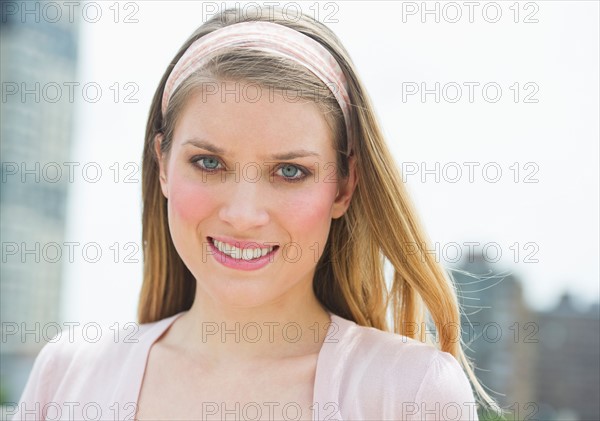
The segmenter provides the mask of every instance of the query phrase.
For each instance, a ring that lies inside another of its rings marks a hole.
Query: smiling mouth
[[[248,261],[259,259],[277,250],[280,246],[276,245],[262,248],[252,247],[240,248],[228,243],[217,240],[208,236],[208,240],[222,253],[234,259]]]

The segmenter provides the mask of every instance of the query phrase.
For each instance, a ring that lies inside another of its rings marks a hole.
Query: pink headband
[[[278,54],[295,61],[308,69],[323,81],[335,96],[340,106],[344,116],[348,140],[348,156],[352,149],[350,125],[348,89],[346,79],[338,63],[328,50],[315,40],[289,27],[271,22],[259,21],[252,21],[233,24],[214,31],[196,40],[186,51],[176,64],[169,76],[164,91],[162,101],[162,114],[165,115],[170,96],[180,85],[183,81],[204,64],[204,59],[217,50],[228,47],[245,47]]]

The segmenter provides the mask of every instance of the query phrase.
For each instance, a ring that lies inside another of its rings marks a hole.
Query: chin
[[[274,290],[273,285],[263,281],[247,279],[229,279],[229,280],[206,283],[197,280],[197,288],[201,288],[214,303],[219,305],[240,308],[253,308],[277,301],[279,297],[286,292]]]

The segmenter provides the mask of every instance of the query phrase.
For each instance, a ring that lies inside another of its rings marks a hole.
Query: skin
[[[332,219],[341,217],[347,210],[357,182],[354,157],[350,157],[350,176],[345,179],[337,179],[333,164],[336,160],[332,134],[317,104],[306,101],[291,101],[263,89],[260,99],[215,95],[204,96],[199,92],[189,98],[175,129],[171,151],[163,157],[160,153],[161,134],[156,137],[155,146],[159,160],[161,189],[168,202],[168,221],[175,248],[198,282],[193,307],[177,319],[151,349],[138,407],[137,419],[202,419],[207,413],[198,402],[227,403],[226,408],[235,408],[235,403],[280,402],[273,415],[282,420],[281,406],[290,401],[302,407],[302,419],[310,419],[317,358],[330,322],[329,315],[314,295],[312,284],[317,262],[326,244]],[[226,236],[238,239],[277,243],[280,247],[272,262],[259,270],[245,271],[225,267],[214,258],[208,248],[207,236]],[[223,328],[233,331],[237,327],[260,326],[247,331],[253,340],[236,339],[235,334],[221,335]],[[312,151],[315,155],[290,159],[273,159],[273,155],[300,150]],[[229,81],[225,84],[229,92],[244,85]],[[263,406],[262,419],[273,419],[268,407]],[[283,327],[292,322],[301,329],[284,332]],[[313,173],[300,181],[287,181],[302,178],[301,168]],[[218,334],[206,335],[207,329],[216,327]],[[222,150],[215,154],[206,142]],[[215,417],[225,419],[225,413],[218,412]],[[284,244],[295,244],[284,252]],[[183,403],[173,407],[169,402]]]

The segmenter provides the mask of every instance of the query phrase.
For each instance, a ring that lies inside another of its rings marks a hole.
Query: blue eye
[[[213,157],[208,156],[201,156],[194,159],[195,164],[196,163],[200,163],[202,164],[199,164],[200,168],[205,170],[212,171],[219,169],[218,167],[220,164],[219,160]]]
[[[283,177],[289,181],[298,181],[306,177],[306,173],[297,166],[289,164],[285,164],[280,167],[279,171]]]

